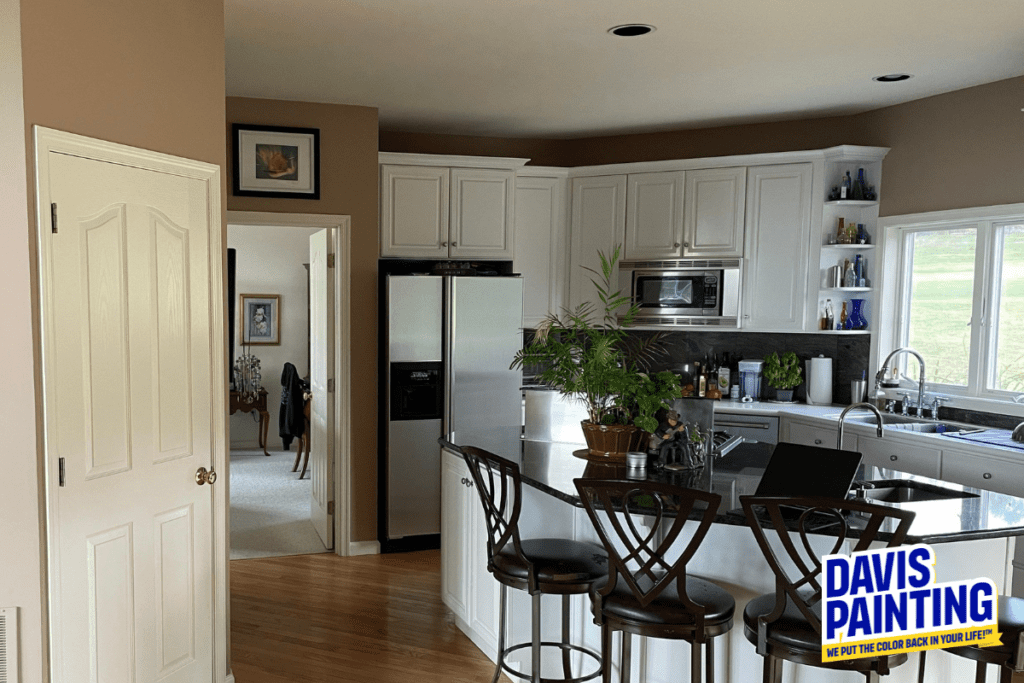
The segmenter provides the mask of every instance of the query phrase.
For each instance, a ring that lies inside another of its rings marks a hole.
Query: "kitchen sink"
[[[948,500],[968,498],[978,498],[977,494],[922,483],[909,480],[880,480],[867,482],[875,488],[864,488],[863,493],[865,498],[882,502],[903,503]]]
[[[987,428],[964,423],[944,421],[936,421],[925,418],[884,413],[883,428],[889,430],[912,431],[922,433],[938,433],[967,434],[987,431]],[[877,425],[875,414],[865,412],[847,416],[846,423],[853,423],[872,426]]]

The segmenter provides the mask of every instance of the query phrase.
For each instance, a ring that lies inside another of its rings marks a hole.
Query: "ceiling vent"
[[[16,607],[0,608],[0,683],[18,683],[19,678],[18,653],[18,612]]]

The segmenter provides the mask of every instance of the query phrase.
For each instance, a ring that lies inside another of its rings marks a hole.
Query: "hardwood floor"
[[[490,683],[494,666],[458,628],[440,597],[440,554],[435,551],[344,558],[327,554],[231,561],[231,637],[232,667],[237,683],[285,683],[342,681],[375,682],[457,682]]]

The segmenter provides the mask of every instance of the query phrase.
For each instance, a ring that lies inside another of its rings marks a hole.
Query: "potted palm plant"
[[[788,402],[793,400],[793,389],[803,383],[802,372],[797,355],[791,351],[784,353],[780,356],[777,352],[773,352],[766,357],[763,373],[765,381],[776,390],[776,400]]]
[[[551,314],[538,326],[533,341],[515,356],[512,366],[535,365],[542,367],[537,379],[561,393],[584,403],[589,416],[582,424],[590,455],[599,458],[624,461],[626,452],[645,449],[649,435],[659,426],[655,415],[660,408],[670,408],[668,401],[681,396],[679,378],[671,372],[648,373],[650,362],[664,351],[662,335],[657,334],[640,337],[627,334],[625,328],[631,325],[639,309],[620,290],[612,291],[611,279],[620,250],[616,247],[610,258],[600,251],[601,273],[590,269],[603,310],[588,302],[560,316]],[[629,304],[621,318],[617,317],[616,310]]]

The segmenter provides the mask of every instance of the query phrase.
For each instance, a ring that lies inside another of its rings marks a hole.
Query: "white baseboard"
[[[359,542],[349,542],[347,556],[371,555],[380,553],[380,545],[378,541],[363,541]]]

